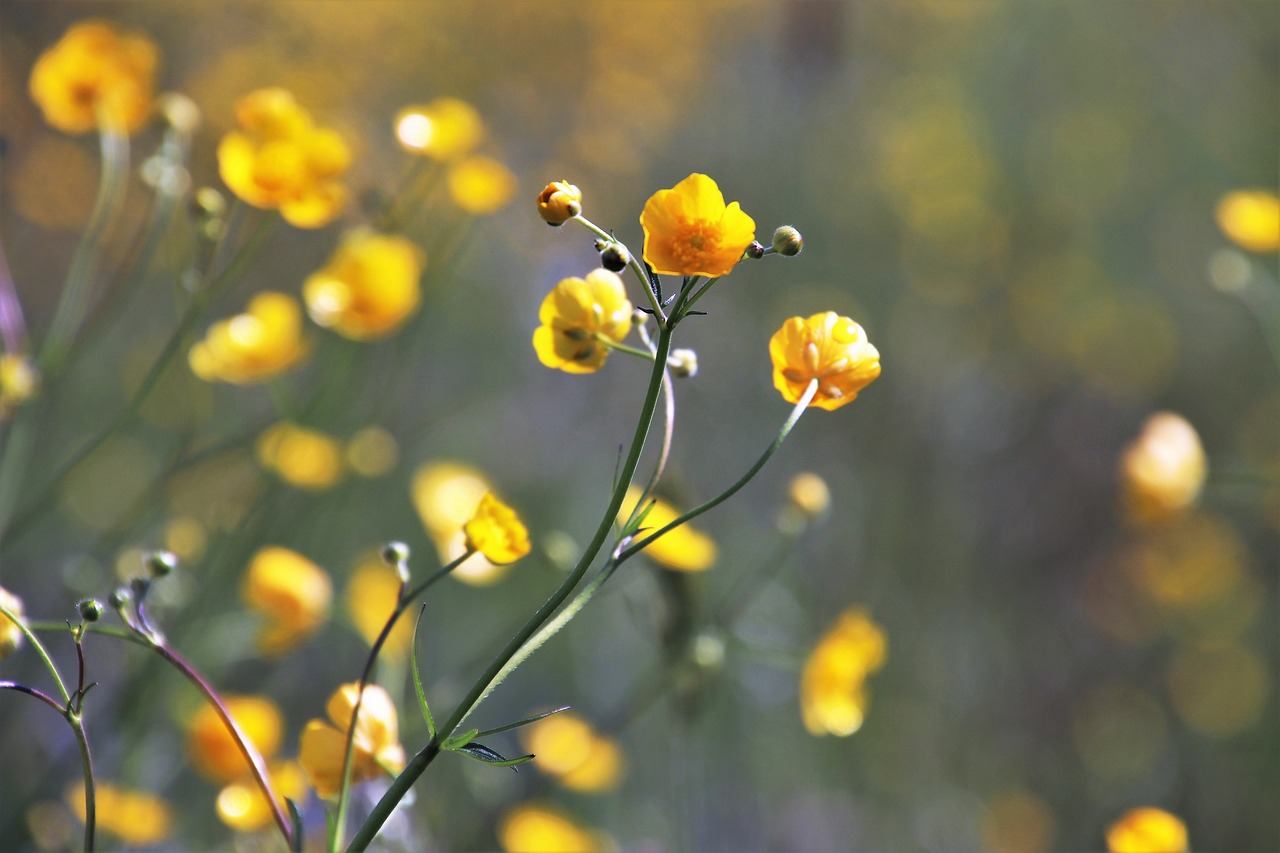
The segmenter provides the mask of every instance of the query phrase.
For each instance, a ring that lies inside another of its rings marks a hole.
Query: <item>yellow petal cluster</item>
[[[257,646],[262,654],[273,657],[286,653],[319,629],[328,616],[332,595],[331,581],[325,571],[298,553],[282,547],[271,546],[259,550],[251,559],[241,586],[241,597],[247,608],[264,617],[265,623],[257,635]]]
[[[536,203],[539,216],[550,225],[557,227],[582,212],[582,193],[578,187],[565,181],[556,181],[547,184],[537,197]]]
[[[374,643],[398,604],[401,582],[395,570],[385,564],[377,552],[369,551],[358,563],[348,583],[345,595],[346,607],[358,631],[370,645]],[[411,619],[401,618],[383,643],[383,654],[402,655],[411,644],[414,625]]]
[[[646,547],[643,553],[665,567],[673,570],[691,572],[704,570],[711,567],[717,559],[718,549],[715,541],[686,522],[667,533]],[[651,498],[653,505],[646,516],[638,539],[657,531],[679,517],[682,513],[665,501]],[[619,523],[623,522],[631,516],[641,496],[641,490],[634,485],[627,490],[619,515]]]
[[[1219,200],[1216,210],[1216,216],[1219,226],[1226,236],[1242,248],[1255,252],[1274,252],[1280,249],[1280,198],[1274,191],[1258,189],[1236,191],[1226,194]]]
[[[1129,811],[1108,828],[1106,835],[1108,853],[1185,853],[1190,848],[1186,825],[1175,815],[1155,807],[1140,807]]]
[[[30,94],[51,126],[68,133],[85,133],[102,125],[131,133],[141,127],[150,112],[158,54],[155,45],[143,36],[120,32],[104,21],[90,20],[74,24],[56,44],[44,52],[34,65],[29,83]]]
[[[24,635],[18,624],[7,616],[0,612],[0,660],[13,654],[21,645]],[[2,587],[0,587],[0,604],[19,619],[23,619],[25,614],[22,600]]]
[[[887,653],[887,639],[882,629],[871,620],[865,609],[858,607],[844,611],[830,630],[820,640],[806,661],[801,678],[800,695],[802,719],[807,730],[814,735],[848,736],[857,731],[863,723],[867,701],[864,684],[867,677],[884,665]]]
[[[523,730],[523,743],[527,751],[535,755],[534,765],[543,772],[555,778],[567,788],[587,792],[595,792],[613,789],[618,783],[624,770],[624,757],[615,739],[597,734],[586,721],[571,712],[564,711],[534,722]]]
[[[461,160],[451,166],[447,176],[447,182],[451,198],[458,208],[472,215],[489,215],[508,205],[517,191],[517,181],[513,173],[502,163],[490,157],[479,155],[472,155]]]
[[[307,355],[307,347],[302,334],[302,312],[297,300],[283,293],[269,291],[260,293],[251,299],[245,312],[214,324],[208,331],[204,339],[193,346],[189,354],[189,363],[195,375],[207,381],[221,381],[240,385],[264,382],[298,364]]]
[[[658,191],[646,201],[640,220],[644,232],[643,259],[658,274],[719,277],[730,273],[755,235],[755,224],[752,218],[742,211],[736,201],[726,206],[723,195],[714,180],[704,174],[692,174],[671,188]]]
[[[322,432],[304,428],[288,422],[280,422],[270,427],[260,435],[255,447],[257,457],[262,466],[276,473],[281,479],[298,488],[315,491],[324,490],[334,485],[342,478],[344,471],[344,448],[336,438]]]
[[[310,783],[321,798],[336,796],[340,788],[345,751],[346,732],[350,729],[359,687],[358,683],[349,683],[342,686],[332,694],[326,706],[328,721],[313,719],[308,722],[301,735],[299,760]],[[398,736],[398,716],[390,695],[378,685],[366,685],[355,729],[351,776],[353,782],[375,778],[385,772],[398,772],[404,768],[405,755]]]
[[[598,268],[583,278],[571,277],[560,281],[544,300],[539,311],[540,326],[534,333],[532,342],[539,359],[545,366],[571,373],[588,373],[596,371],[605,363],[610,351],[606,341],[622,342],[631,329],[633,307],[626,296],[622,280],[615,273]]]
[[[303,296],[309,314],[316,323],[353,340],[366,341],[384,337],[399,328],[418,306],[420,297],[419,281],[425,261],[425,254],[406,238],[396,235],[379,234],[366,228],[347,232],[333,255],[322,269],[310,275],[303,284]]]
[[[467,547],[480,553],[491,562],[500,565],[512,563],[527,555],[531,547],[527,529],[515,511],[490,492],[486,492],[481,498],[474,514],[463,526]]]
[[[223,823],[237,832],[251,833],[265,828],[273,822],[274,815],[266,797],[255,780],[249,776],[222,787],[216,799],[216,811]],[[300,766],[295,761],[272,762],[268,767],[268,774],[272,787],[279,799],[281,808],[287,813],[286,798],[302,803],[306,793],[306,782]]]
[[[173,833],[173,822],[170,807],[164,799],[152,793],[123,787],[97,780],[95,784],[96,826],[130,846],[150,846],[166,840]],[[84,785],[79,783],[67,790],[66,801],[81,823],[85,818]]]
[[[187,752],[196,770],[210,780],[219,783],[228,783],[240,780],[251,774],[251,768],[234,739],[213,707],[204,702],[186,723]],[[273,755],[280,746],[283,730],[283,716],[278,706],[267,697],[228,695],[222,698],[229,713],[245,736],[264,758]]]
[[[1141,526],[1179,517],[1193,505],[1204,483],[1207,466],[1204,450],[1196,430],[1185,418],[1173,412],[1158,412],[1148,418],[1139,435],[1125,450],[1120,461],[1119,471],[1121,502],[1129,520]]]
[[[416,471],[411,487],[414,506],[437,550],[440,561],[446,563],[458,558],[466,551],[466,536],[462,526],[474,516],[484,494],[492,490],[492,485],[481,472],[465,464],[445,461],[425,464]],[[450,575],[466,583],[479,586],[492,584],[504,577],[509,567],[494,564],[479,552],[466,559]]]
[[[505,853],[596,853],[610,848],[608,840],[595,833],[581,827],[559,811],[549,806],[527,803],[514,808],[503,817],[498,830],[499,841]]]
[[[348,146],[335,130],[315,125],[309,112],[296,102],[292,94],[281,87],[256,90],[241,99],[236,106],[237,129],[227,133],[220,142],[217,153],[220,174],[228,187],[237,197],[258,208],[277,209],[288,222],[300,228],[315,228],[327,224],[338,216],[347,201],[347,191],[340,179],[350,166],[351,156]]]
[[[479,144],[484,135],[483,121],[473,106],[457,98],[443,97],[424,105],[406,107],[397,114],[394,121],[397,140],[405,150],[439,161],[450,161],[467,154]]]
[[[798,403],[812,380],[819,380],[817,392],[810,404],[830,411],[852,402],[860,391],[880,375],[881,369],[879,352],[868,341],[864,329],[852,319],[825,311],[807,318],[793,317],[787,320],[771,338],[769,348],[773,369],[774,384],[787,402]]]

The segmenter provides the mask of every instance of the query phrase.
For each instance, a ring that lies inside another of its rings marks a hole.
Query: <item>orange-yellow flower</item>
[[[227,826],[239,832],[251,833],[267,827],[274,819],[273,811],[256,781],[251,777],[244,777],[223,787],[216,798],[216,810],[219,817]],[[301,803],[306,793],[306,782],[300,766],[292,761],[270,763],[268,770],[271,785],[280,800],[280,805],[287,815],[285,797]]]
[[[342,685],[330,698],[325,708],[330,722],[314,719],[308,722],[301,735],[299,760],[312,786],[319,796],[326,798],[336,795],[340,789],[346,734],[350,728],[358,692],[358,682]],[[398,718],[394,703],[384,689],[376,685],[366,685],[355,730],[351,774],[353,782],[375,778],[385,772],[398,772],[404,768],[405,755],[398,738]]]
[[[1235,243],[1246,250],[1257,252],[1273,252],[1280,249],[1280,198],[1273,190],[1236,190],[1225,195],[1219,200],[1216,211],[1217,221],[1223,232]]]
[[[450,195],[456,205],[462,210],[473,215],[486,215],[494,213],[507,205],[515,195],[517,184],[515,176],[506,166],[490,157],[474,155],[461,160],[450,167],[447,178]]]
[[[542,302],[539,313],[540,326],[534,333],[532,342],[539,359],[544,365],[571,373],[588,373],[596,371],[605,363],[610,351],[609,342],[622,342],[631,329],[633,307],[627,298],[622,280],[615,273],[598,268],[584,278],[571,277],[560,281]]]
[[[342,445],[333,437],[321,432],[304,428],[288,422],[280,422],[270,427],[259,436],[255,449],[260,463],[277,474],[285,481],[301,489],[317,491],[331,487],[341,479],[344,471],[344,454]]]
[[[581,827],[557,810],[550,807],[534,804],[524,804],[514,808],[503,817],[498,832],[499,841],[506,853],[595,853],[609,848],[609,840]]]
[[[488,479],[478,470],[460,463],[446,461],[425,464],[416,471],[412,484],[412,496],[415,507],[436,548],[441,562],[449,562],[462,556],[468,550],[463,525],[474,516],[481,499],[492,487]],[[465,583],[480,586],[492,584],[504,577],[509,567],[496,565],[479,552],[466,559],[450,575]]]
[[[262,292],[251,299],[244,313],[219,322],[210,327],[204,339],[193,346],[189,354],[189,362],[194,374],[207,381],[221,381],[240,385],[264,382],[298,364],[306,356],[307,348],[302,335],[301,309],[297,301],[286,294],[275,292]]]
[[[879,352],[868,341],[864,329],[852,319],[826,311],[806,318],[796,317],[789,318],[772,337],[769,346],[775,386],[789,403],[798,403],[812,380],[819,380],[817,392],[809,405],[834,410],[854,400],[859,392],[879,376],[881,369]]]
[[[284,218],[296,227],[313,228],[323,226],[338,216],[346,202],[347,192],[340,179],[349,167],[351,158],[348,146],[335,130],[315,126],[309,113],[285,89],[271,88],[254,91],[240,100],[235,108],[239,128],[224,135],[217,152],[220,173],[227,186],[236,196],[255,207],[279,210]]]
[[[701,174],[692,174],[670,189],[660,190],[647,200],[640,219],[644,233],[643,259],[658,274],[719,277],[730,273],[755,235],[755,223],[734,201],[726,206],[723,195],[713,179]]]
[[[106,22],[93,20],[74,24],[58,42],[38,57],[29,82],[30,93],[51,126],[68,133],[85,133],[101,125],[131,133],[142,126],[151,108],[154,78],[158,57],[154,44],[143,36],[119,32]]]
[[[0,612],[0,659],[10,656],[19,648],[23,640],[24,635],[18,623]],[[0,603],[15,616],[19,619],[23,619],[24,615],[23,601],[19,598],[0,586]]]
[[[492,492],[486,492],[482,497],[473,516],[463,526],[467,547],[477,551],[490,561],[500,565],[514,562],[529,553],[531,547],[527,529],[515,511],[496,497]]]
[[[801,713],[805,727],[813,735],[833,734],[839,736],[852,735],[863,723],[867,701],[864,685],[866,678],[884,665],[887,652],[887,639],[882,629],[871,620],[864,608],[851,608],[843,613],[832,628],[820,640],[811,653],[803,669],[800,690]]]
[[[537,210],[542,219],[552,226],[558,226],[581,213],[582,192],[579,188],[565,181],[556,181],[547,184],[537,198]]]
[[[250,766],[214,708],[207,703],[201,705],[186,725],[188,753],[196,770],[210,780],[220,783],[227,783],[239,780],[252,771]],[[279,747],[283,729],[283,717],[277,705],[265,696],[224,696],[224,703],[230,715],[247,738],[264,758],[273,755]]]
[[[323,268],[309,276],[303,284],[303,296],[310,316],[318,324],[356,341],[366,341],[386,336],[399,328],[418,306],[420,295],[419,281],[425,259],[424,252],[402,236],[378,234],[364,228],[347,233],[336,251]]]
[[[99,781],[95,785],[96,826],[130,846],[150,846],[165,840],[172,834],[173,824],[170,808],[165,800],[152,793],[130,789]],[[85,819],[84,784],[79,782],[66,791],[66,801],[82,823]]]
[[[1120,462],[1120,482],[1122,503],[1129,519],[1137,524],[1148,524],[1180,516],[1193,505],[1205,480],[1207,464],[1205,454],[1198,435],[1193,426],[1181,416],[1171,412],[1158,412],[1147,419],[1138,438],[1126,448]]]
[[[348,583],[345,596],[347,609],[358,631],[370,645],[374,643],[398,604],[401,581],[395,570],[385,564],[378,553],[370,551],[359,562]],[[383,645],[383,654],[401,655],[408,649],[412,639],[414,625],[412,619],[400,618]]]
[[[718,551],[715,541],[686,522],[673,529],[644,548],[643,553],[662,565],[670,569],[689,572],[700,571],[711,567],[717,559]],[[653,505],[645,517],[638,540],[657,531],[678,518],[682,513],[663,500],[651,498]],[[619,515],[619,521],[623,522],[632,514],[641,495],[641,490],[634,485],[627,490]]]
[[[273,656],[284,654],[318,630],[328,616],[332,593],[331,583],[327,574],[308,559],[286,548],[273,546],[261,549],[252,557],[241,587],[241,597],[247,607],[263,616],[266,622],[257,635],[257,646],[264,655]]]
[[[1190,848],[1186,825],[1175,815],[1154,807],[1142,807],[1131,810],[1108,828],[1106,835],[1108,853],[1184,853]]]
[[[422,106],[413,106],[402,109],[395,118],[395,130],[398,141],[408,151],[441,161],[453,160],[470,152],[484,137],[484,125],[478,112],[468,103],[456,98],[444,97]]]
[[[554,777],[567,787],[575,790],[592,792],[608,790],[616,786],[623,773],[624,765],[623,755],[615,739],[597,734],[585,720],[570,712],[564,711],[534,722],[523,731],[523,742],[526,750],[536,756],[534,765],[543,772]]]

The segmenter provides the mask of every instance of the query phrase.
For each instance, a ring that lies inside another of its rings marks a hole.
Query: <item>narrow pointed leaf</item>
[[[292,842],[291,847],[292,853],[301,853],[304,849],[304,827],[301,813],[297,805],[293,799],[286,797],[285,800],[288,810],[292,827]]]
[[[506,758],[496,751],[484,745],[473,742],[459,748],[458,751],[474,759],[493,766],[509,767],[518,773],[517,765],[525,763],[535,758],[532,754],[510,759]]]
[[[570,706],[563,706],[558,708],[498,727],[480,731],[476,735],[477,738],[484,737],[518,728],[531,723],[562,712],[570,709]]]
[[[467,745],[479,735],[479,729],[471,729],[468,731],[448,738],[440,745],[443,750],[457,751],[461,749]]]
[[[426,604],[421,607],[415,626],[411,649],[411,667],[415,689],[420,709],[428,729],[429,737],[434,738],[436,734],[436,727],[425,695],[417,659],[418,638]]]

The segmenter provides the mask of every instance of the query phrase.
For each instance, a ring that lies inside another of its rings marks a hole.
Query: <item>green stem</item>
[[[0,614],[15,623],[43,661],[46,668],[53,678],[64,703],[67,708],[71,707],[72,698],[57,668],[46,649],[29,625],[0,601]],[[61,629],[68,630],[64,624]]]
[[[668,326],[668,318],[657,298],[647,273],[635,256],[621,241],[611,234],[584,217],[580,215],[573,218],[577,222],[602,239],[611,243],[615,243],[627,250],[627,254],[629,258],[628,266],[639,280],[650,304],[650,307],[658,321],[660,327]]]

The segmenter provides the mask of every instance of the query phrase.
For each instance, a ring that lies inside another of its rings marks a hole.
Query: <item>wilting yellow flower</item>
[[[153,83],[158,57],[154,44],[143,36],[119,32],[106,22],[92,20],[73,24],[58,42],[39,57],[33,68],[29,84],[31,95],[51,126],[68,133],[85,133],[103,124],[132,133],[142,126],[151,108]]]
[[[468,547],[479,552],[492,562],[499,565],[512,563],[528,554],[531,548],[527,529],[515,511],[496,497],[492,492],[487,492],[482,497],[473,516],[463,526]]]
[[[189,354],[189,362],[194,374],[207,381],[222,381],[240,385],[264,382],[298,364],[308,352],[302,333],[301,309],[297,301],[284,293],[262,292],[251,299],[244,313],[211,325],[204,339],[193,346]]]
[[[166,801],[152,793],[120,787],[109,783],[99,781],[95,783],[96,828],[111,834],[128,845],[141,846],[154,845],[168,838],[172,832],[171,812]],[[66,801],[81,822],[85,820],[84,786],[79,782],[67,790]]]
[[[627,298],[622,280],[615,273],[597,268],[584,278],[570,277],[559,282],[542,302],[539,313],[540,327],[534,331],[532,342],[539,359],[545,366],[571,373],[588,373],[596,371],[605,363],[610,351],[607,341],[622,342],[631,329],[633,307]]]
[[[715,541],[686,523],[669,532],[646,547],[643,553],[667,568],[682,571],[701,571],[713,565],[717,557],[718,550]],[[654,502],[644,521],[637,539],[641,539],[665,526],[683,514],[664,501],[651,498]],[[641,495],[641,490],[634,485],[627,490],[619,515],[619,522],[623,522],[632,514]]]
[[[549,225],[558,226],[581,213],[582,192],[578,187],[565,181],[556,181],[547,184],[537,198],[537,209],[539,214]]]
[[[316,718],[308,722],[301,735],[299,760],[313,788],[323,798],[334,796],[340,789],[346,734],[350,728],[355,704],[358,694],[358,682],[342,685],[330,698],[325,708],[331,723]],[[385,772],[397,773],[404,768],[405,755],[398,738],[398,718],[394,703],[384,689],[376,685],[367,685],[355,729],[351,776],[353,782],[375,778]]]
[[[581,827],[553,808],[535,804],[524,804],[514,808],[505,815],[499,827],[498,836],[501,845],[507,853],[596,853],[609,847],[606,839]]]
[[[510,203],[516,192],[517,184],[515,176],[505,165],[489,157],[474,155],[459,161],[450,167],[447,178],[450,195],[454,202],[461,210],[474,215],[489,215]]]
[[[416,509],[443,562],[451,562],[464,554],[467,547],[463,525],[474,516],[481,498],[493,488],[483,474],[471,467],[453,462],[438,462],[419,467],[412,484],[412,497]],[[452,572],[451,576],[469,584],[482,586],[494,583],[506,574],[508,567],[495,565],[479,552],[467,559]]]
[[[241,597],[247,607],[265,617],[266,622],[257,635],[257,647],[266,656],[278,656],[288,651],[314,633],[328,616],[332,593],[331,583],[327,574],[308,559],[286,548],[273,546],[260,549],[251,559],[241,587]]]
[[[1120,461],[1120,487],[1122,504],[1129,519],[1137,524],[1148,524],[1180,516],[1194,504],[1204,482],[1207,465],[1205,454],[1197,432],[1185,418],[1172,412],[1157,412],[1147,419],[1138,438],[1125,449]]]
[[[6,658],[14,653],[21,645],[24,635],[18,623],[0,613],[0,659]],[[22,600],[0,586],[0,603],[17,617],[22,620],[25,617]]]
[[[1109,853],[1185,853],[1188,849],[1189,841],[1185,824],[1175,815],[1153,807],[1141,807],[1129,811],[1107,830],[1106,837]]]
[[[196,770],[210,780],[220,783],[229,783],[240,779],[252,771],[249,764],[213,707],[206,703],[201,705],[186,725],[188,753]],[[226,695],[222,698],[229,713],[245,736],[265,759],[273,755],[280,745],[283,728],[283,717],[277,705],[266,697]]]
[[[259,462],[266,468],[273,471],[288,483],[302,489],[323,490],[336,484],[343,475],[344,465],[343,446],[334,438],[324,433],[304,428],[288,422],[280,422],[270,427],[259,436],[255,449]]]
[[[523,742],[526,750],[536,756],[534,765],[543,772],[554,777],[567,787],[576,790],[593,792],[607,790],[616,786],[622,774],[624,765],[623,754],[614,738],[596,734],[586,721],[574,714],[566,711],[536,721],[523,730]]]
[[[0,356],[0,418],[7,417],[18,406],[35,395],[39,388],[39,373],[29,358],[24,355],[15,353],[6,353]]]
[[[845,611],[812,651],[803,669],[800,690],[801,711],[805,727],[813,735],[833,734],[839,736],[852,735],[863,723],[867,701],[864,688],[865,679],[884,665],[887,652],[887,639],[882,629],[870,619],[864,608],[856,607]]]
[[[239,832],[255,832],[270,825],[274,819],[273,811],[255,779],[247,777],[223,787],[216,798],[216,811],[223,823]],[[306,782],[300,766],[291,761],[273,763],[268,768],[268,775],[273,789],[279,798],[281,807],[287,813],[285,797],[301,803],[306,793]]]
[[[377,552],[369,552],[358,564],[348,583],[345,597],[348,611],[357,629],[369,645],[373,644],[398,604],[401,583],[397,572],[385,564]],[[405,653],[412,641],[414,625],[412,619],[400,618],[383,645],[383,654],[398,655]]]
[[[345,235],[339,247],[323,268],[309,276],[303,284],[303,295],[310,316],[318,324],[353,340],[366,341],[385,336],[396,330],[417,308],[420,296],[419,281],[425,259],[424,252],[402,236],[379,234],[367,229],[357,229]]]
[[[445,97],[423,106],[413,106],[402,109],[395,118],[395,130],[397,139],[406,150],[440,161],[449,161],[468,153],[483,139],[484,127],[480,115],[469,103],[456,98]]]
[[[796,317],[789,318],[772,337],[769,346],[775,386],[789,403],[797,403],[815,378],[819,382],[816,394],[809,405],[834,410],[854,400],[859,392],[882,373],[878,350],[868,342],[863,328],[851,319],[832,312],[823,312],[806,318]]]
[[[296,227],[313,228],[323,226],[338,216],[346,202],[347,192],[339,178],[349,169],[351,155],[347,145],[335,130],[315,126],[309,113],[285,89],[271,88],[254,91],[241,99],[235,108],[239,129],[224,135],[217,152],[220,174],[230,190],[239,198],[255,207],[279,210],[284,218]]]
[[[754,237],[755,222],[734,202],[726,206],[723,195],[713,179],[701,174],[692,174],[672,188],[658,191],[646,203],[640,219],[644,233],[643,258],[656,273],[687,276],[724,276],[731,272]]]
[[[1260,189],[1230,192],[1219,200],[1216,211],[1217,221],[1223,232],[1235,243],[1246,250],[1257,252],[1272,252],[1280,249],[1280,198],[1272,191]]]

